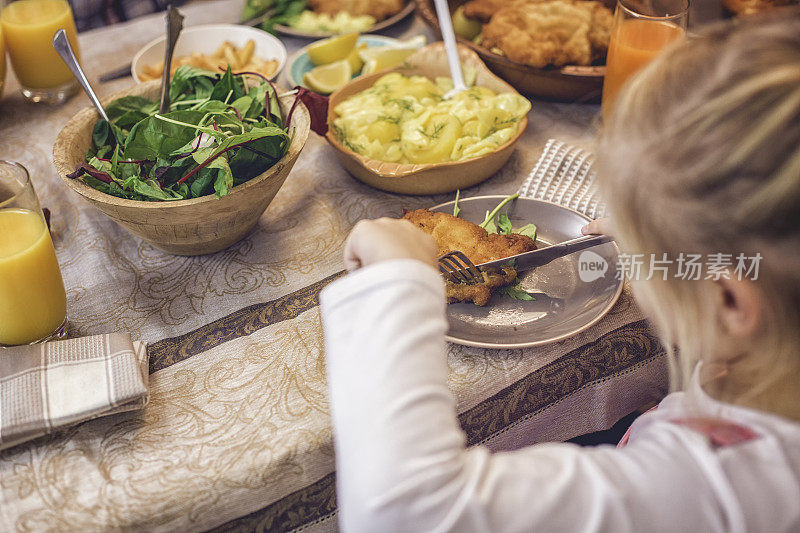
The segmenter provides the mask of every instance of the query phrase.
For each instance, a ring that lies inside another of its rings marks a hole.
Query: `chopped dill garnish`
[[[400,98],[393,98],[395,99],[390,99],[386,101],[386,105],[392,103],[403,109],[410,111],[413,110],[413,104],[407,100]]]
[[[439,136],[446,126],[446,123],[443,122],[435,125],[434,126],[433,132],[429,134],[420,127],[419,131],[422,135],[428,138],[433,139],[438,138]]]
[[[344,129],[334,124],[333,127],[334,134],[341,143],[347,148],[354,152],[361,153],[364,151],[364,147],[358,143],[354,143],[348,139],[346,133]]]

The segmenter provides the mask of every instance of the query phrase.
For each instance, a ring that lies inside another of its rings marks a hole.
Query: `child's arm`
[[[418,260],[398,259],[373,263],[328,287],[321,298],[337,460],[337,478],[340,521],[345,531],[531,531],[536,525],[552,530],[658,530],[652,526],[661,511],[668,510],[665,525],[714,530],[697,504],[705,481],[689,466],[687,476],[659,445],[643,444],[625,455],[612,449],[590,452],[568,445],[540,445],[515,452],[492,455],[482,446],[466,450],[465,438],[457,422],[454,398],[447,386],[448,367],[445,356],[445,306],[442,279],[435,269]],[[676,482],[682,485],[689,480],[691,489],[671,494]],[[651,464],[668,464],[664,471],[653,472]]]

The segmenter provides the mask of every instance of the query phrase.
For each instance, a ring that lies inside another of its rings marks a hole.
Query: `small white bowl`
[[[253,40],[255,44],[254,55],[263,60],[273,59],[278,61],[278,66],[271,79],[275,80],[286,64],[287,56],[286,48],[280,40],[268,33],[252,27],[232,24],[210,24],[184,28],[180,35],[174,51],[173,58],[191,55],[194,51],[204,54],[213,54],[219,46],[228,41],[238,48],[244,46],[249,40]],[[145,65],[156,64],[163,61],[165,49],[165,37],[160,37],[150,42],[137,52],[132,61],[131,74],[136,83],[142,83],[139,74]]]

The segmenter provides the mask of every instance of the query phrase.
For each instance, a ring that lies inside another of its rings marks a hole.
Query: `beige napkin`
[[[98,417],[143,408],[148,399],[148,359],[146,345],[140,342],[132,342],[128,334],[113,333],[18,347],[0,348],[0,450],[46,434],[60,428]]]

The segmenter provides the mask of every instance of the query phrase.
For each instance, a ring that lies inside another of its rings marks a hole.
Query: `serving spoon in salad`
[[[183,22],[184,18],[177,9],[170,4],[167,9],[166,22],[166,32],[164,66],[162,76],[161,92],[159,109],[159,113],[162,114],[169,112],[170,108],[169,87],[170,83],[172,58],[175,46],[183,27]]]
[[[99,99],[90,84],[86,76],[78,62],[69,42],[68,38],[64,29],[59,29],[55,34],[53,40],[53,47],[76,78],[102,118],[108,122],[110,121]]]
[[[454,87],[444,95],[445,100],[453,97],[457,94],[467,89],[464,79],[455,34],[453,28],[451,17],[447,0],[434,0],[434,4],[439,22],[440,29],[444,43],[450,71]]]

